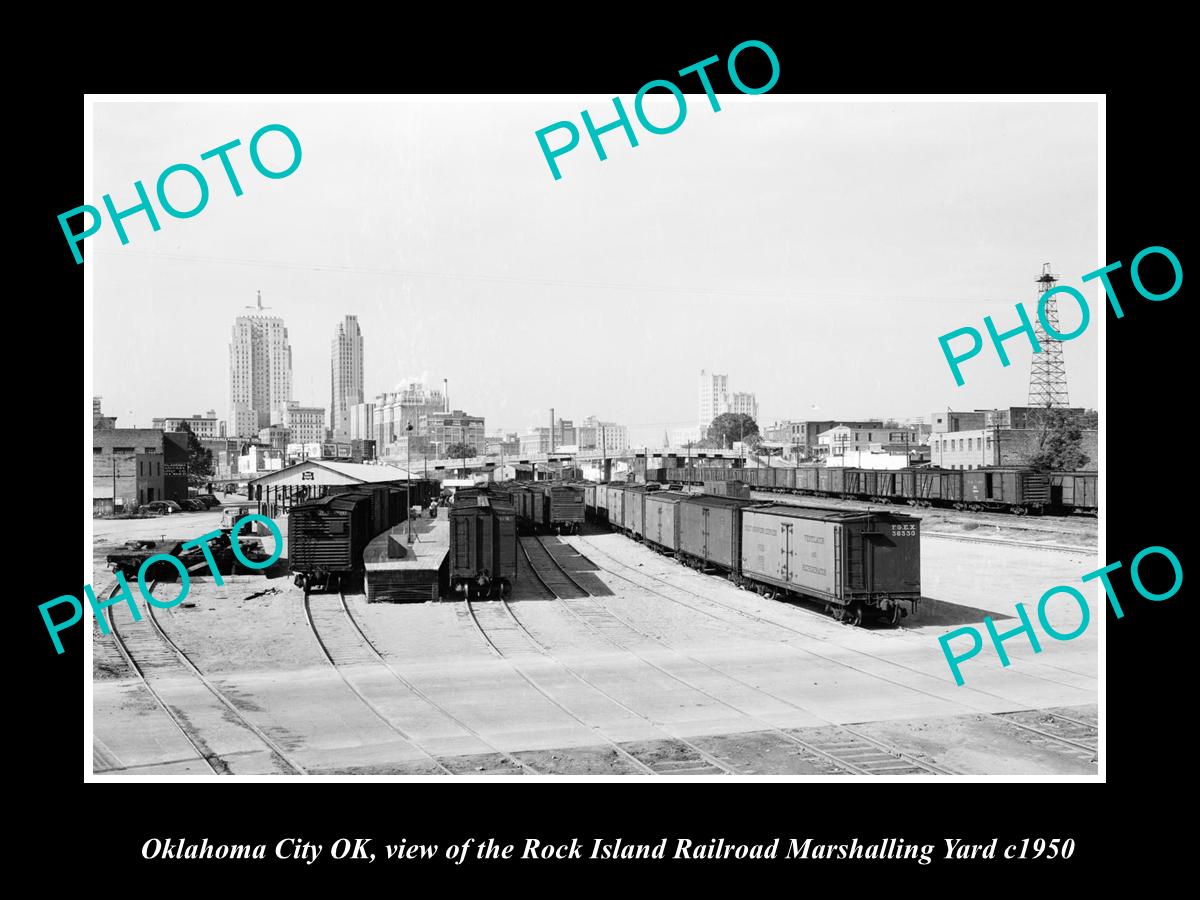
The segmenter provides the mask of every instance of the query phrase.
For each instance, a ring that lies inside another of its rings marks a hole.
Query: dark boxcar
[[[288,553],[289,571],[295,575],[295,583],[307,591],[335,586],[363,571],[363,550],[373,535],[374,513],[371,493],[348,491],[298,503],[290,509],[288,523]]]
[[[735,573],[739,569],[741,554],[741,511],[752,504],[749,500],[710,495],[692,495],[678,503],[679,525],[679,555],[682,560],[695,567],[716,567],[719,571]]]
[[[584,519],[584,497],[582,488],[557,482],[549,482],[537,486],[533,494],[533,522],[548,531],[572,533],[578,530]]]
[[[740,481],[703,482],[703,493],[748,500],[751,499],[750,492],[750,486]]]
[[[964,494],[963,481],[965,470],[955,470],[926,467],[902,470],[903,494],[904,499],[917,505],[928,506],[935,504],[946,505],[962,502]]]
[[[679,503],[689,495],[678,492],[660,490],[644,494],[644,525],[646,541],[672,553],[679,551]]]
[[[804,466],[798,468],[796,472],[796,487],[798,491],[816,492],[819,488],[818,480],[821,469],[815,466]]]
[[[857,495],[867,493],[864,489],[864,470],[856,468],[843,468],[843,491],[848,494]]]
[[[1049,474],[1050,505],[1056,509],[1087,514],[1098,512],[1098,481],[1096,472],[1055,472]]]
[[[741,578],[772,596],[780,591],[823,600],[836,618],[858,624],[866,609],[874,609],[893,624],[898,624],[907,603],[914,612],[920,596],[919,518],[892,512],[865,512],[802,507],[782,504],[762,504],[745,509],[742,514]]]
[[[958,505],[973,509],[1006,509],[1021,514],[1034,510],[1040,510],[1050,502],[1050,483],[1047,475],[1026,469],[1006,467],[990,467],[992,468],[965,471],[963,475],[963,498]]]
[[[516,575],[517,555],[517,537],[514,511],[511,505],[501,502],[484,491],[474,495],[456,499],[449,513],[449,558],[451,587],[457,594],[494,596],[507,594]]]

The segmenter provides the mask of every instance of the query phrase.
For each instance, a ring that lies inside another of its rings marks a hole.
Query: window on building
[[[967,440],[968,448],[966,449],[970,450],[974,449],[973,444],[973,438],[968,438]]]
[[[134,453],[134,447],[113,447],[112,450],[113,453]]]
[[[102,451],[103,450],[99,447],[93,447],[93,451],[94,455],[100,455]]]

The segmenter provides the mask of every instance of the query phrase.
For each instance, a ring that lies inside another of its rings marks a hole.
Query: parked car
[[[222,517],[220,527],[222,531],[231,531],[235,523],[251,511],[249,507],[240,506],[234,507],[225,507],[222,512]]]
[[[205,509],[210,509],[218,507],[221,505],[221,501],[212,494],[206,494],[192,498],[202,504]]]
[[[156,514],[169,514],[182,511],[182,507],[176,501],[168,500],[160,500],[147,503],[143,508],[149,512]]]
[[[197,511],[203,511],[206,509],[205,505],[196,499],[192,498],[187,498],[178,501],[182,511],[194,512]]]

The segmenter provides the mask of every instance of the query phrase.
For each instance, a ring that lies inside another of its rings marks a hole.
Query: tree
[[[188,471],[190,480],[194,483],[204,483],[213,473],[212,451],[202,446],[199,440],[187,423],[183,421],[179,430],[187,434]]]
[[[707,438],[719,447],[731,446],[735,441],[741,441],[752,446],[757,446],[760,440],[757,423],[747,414],[723,413],[715,417],[707,432]]]
[[[1089,457],[1082,451],[1082,431],[1076,419],[1059,409],[1050,409],[1042,416],[1037,448],[1028,459],[1028,465],[1040,471],[1076,471],[1083,468],[1089,461]]]
[[[450,445],[446,451],[448,458],[455,458],[464,459],[476,457],[476,448],[472,445],[463,442],[459,442]]]

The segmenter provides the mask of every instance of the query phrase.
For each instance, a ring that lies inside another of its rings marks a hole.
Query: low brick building
[[[93,430],[93,485],[105,497],[110,497],[116,509],[148,503],[157,500],[181,500],[188,496],[188,457],[186,433],[166,432],[154,429],[112,428]]]
[[[1038,449],[1042,433],[1040,429],[1026,428],[1013,429],[1001,427],[940,433],[933,433],[930,448],[930,459],[933,466],[955,469],[973,469],[989,466],[1023,466]],[[1081,430],[1083,452],[1088,458],[1084,468],[1095,469],[1098,461],[1098,429]]]

